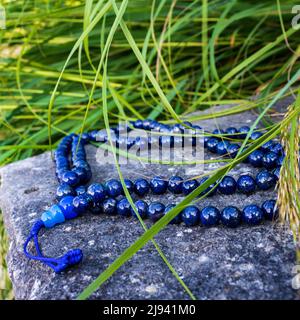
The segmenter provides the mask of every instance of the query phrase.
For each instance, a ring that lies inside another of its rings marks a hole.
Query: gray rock
[[[84,253],[83,263],[58,276],[53,271],[37,262],[30,261],[23,255],[22,246],[33,222],[38,219],[42,211],[55,202],[55,192],[57,185],[54,173],[54,165],[48,152],[38,156],[14,163],[0,169],[1,179],[0,202],[10,240],[10,246],[7,261],[16,299],[73,299],[94,279],[143,233],[143,229],[137,220],[132,218],[112,217],[88,214],[42,233],[40,240],[45,255],[58,256],[72,248],[81,248]],[[220,226],[213,228],[205,228],[200,226],[189,228],[183,226],[169,225],[154,238],[162,250],[187,285],[198,299],[296,299],[300,296],[292,287],[292,269],[295,264],[295,250],[292,237],[288,228],[267,222],[255,227],[242,226],[236,229],[231,229]],[[152,244],[148,244],[123,266],[98,290],[92,295],[91,299],[188,299],[189,297],[169,271]],[[168,177],[174,174],[192,174],[193,168],[184,171],[183,166],[172,166],[140,163],[132,161],[127,165],[121,166],[124,176],[130,178],[160,174]],[[217,195],[200,201],[199,206],[212,204],[220,208],[230,204],[242,207],[253,202],[261,204],[265,199],[274,197],[274,192],[256,192],[250,197],[241,195],[223,196]],[[97,159],[95,146],[87,146],[88,158],[93,170],[93,181],[104,181],[118,175],[113,165],[100,163]],[[222,127],[250,124],[257,117],[252,111],[226,118],[218,118],[217,123]],[[182,200],[167,193],[167,197],[148,195],[147,200],[158,200],[166,203]],[[245,165],[240,165],[231,173],[235,176],[248,171],[254,173],[254,169]],[[215,120],[205,120],[200,123],[204,128],[211,129],[215,127]],[[206,159],[212,155],[205,154]]]

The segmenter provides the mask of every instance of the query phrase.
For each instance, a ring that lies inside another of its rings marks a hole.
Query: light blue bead
[[[51,228],[55,226],[57,224],[62,223],[66,220],[65,219],[64,215],[61,209],[58,205],[52,205],[49,210],[44,212],[41,217],[41,219],[43,222],[46,228]]]

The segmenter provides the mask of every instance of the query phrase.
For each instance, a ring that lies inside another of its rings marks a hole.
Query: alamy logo
[[[0,29],[5,29],[6,27],[6,14],[5,9],[4,7],[0,5]]]
[[[293,29],[298,30],[300,29],[300,5],[296,5],[294,6],[293,6],[292,10],[292,14],[296,14],[295,15],[292,20],[291,24],[293,28]]]

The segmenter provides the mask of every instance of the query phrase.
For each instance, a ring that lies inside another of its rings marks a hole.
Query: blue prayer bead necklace
[[[71,266],[78,264],[82,260],[83,256],[81,249],[74,249],[57,258],[48,258],[43,255],[39,245],[38,238],[39,231],[43,228],[51,228],[68,220],[73,219],[89,211],[96,214],[103,213],[109,215],[132,216],[137,218],[136,214],[124,194],[121,182],[116,179],[108,180],[105,184],[95,183],[85,187],[92,176],[91,169],[86,159],[86,154],[84,145],[90,141],[107,142],[108,138],[106,130],[83,133],[81,137],[75,134],[71,134],[63,138],[54,154],[54,158],[56,165],[56,174],[59,184],[56,193],[58,203],[51,206],[47,211],[43,212],[40,219],[35,222],[24,245],[24,253],[30,259],[41,261],[58,273]],[[225,195],[230,195],[236,192],[250,194],[257,190],[267,190],[274,187],[279,177],[280,170],[284,157],[284,150],[279,142],[269,141],[259,149],[252,152],[245,161],[253,166],[262,168],[254,178],[250,175],[242,175],[236,179],[229,175],[223,177],[219,182],[212,185],[200,194],[210,196],[218,192]],[[200,224],[204,226],[213,226],[220,223],[229,227],[236,227],[244,222],[250,225],[258,225],[263,219],[272,220],[278,215],[275,200],[271,199],[266,201],[260,206],[253,204],[246,206],[241,210],[234,206],[228,206],[220,210],[213,206],[207,206],[201,209],[194,205],[187,206],[169,223],[174,224],[184,223],[188,227]],[[186,127],[180,124],[169,126],[153,120],[136,120],[125,127],[112,129],[112,133],[116,135],[115,141],[117,146],[124,146],[129,148],[136,144],[141,149],[146,145],[150,146],[154,144],[161,146],[168,145],[172,147],[182,146],[182,137],[171,135],[185,132]],[[134,182],[128,179],[124,179],[125,185],[129,192],[141,197],[151,192],[160,195],[168,191],[174,194],[189,194],[209,178],[205,177],[200,180],[192,179],[185,180],[178,176],[173,176],[167,180],[159,176],[155,176],[151,181],[139,177]],[[208,151],[223,156],[235,157],[241,146],[223,139],[227,137],[231,139],[244,139],[249,131],[250,127],[244,126],[238,130],[233,127],[222,130],[213,130],[212,136],[204,135],[204,146]],[[173,204],[165,205],[159,202],[148,203],[140,199],[135,202],[136,210],[142,219],[148,218],[155,223],[177,205]],[[121,131],[133,129],[151,130],[170,134],[147,139],[137,138],[123,138],[118,135]],[[185,122],[191,133],[196,135],[203,132],[200,126]],[[28,246],[31,241],[35,244],[36,255],[31,254],[28,250]],[[261,137],[262,133],[255,130],[251,135],[251,139],[255,140]],[[194,146],[196,137],[192,136],[189,142]],[[70,155],[72,167],[69,160]]]

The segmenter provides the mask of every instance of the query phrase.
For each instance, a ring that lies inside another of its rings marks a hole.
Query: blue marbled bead
[[[182,193],[182,189],[183,179],[181,177],[177,176],[171,176],[168,183],[168,187],[169,191],[175,194],[179,194]]]
[[[146,218],[148,215],[148,205],[145,201],[141,200],[137,200],[135,203],[136,208],[139,214],[142,219]],[[136,218],[138,218],[135,212],[131,206],[131,214]]]
[[[260,138],[263,134],[263,133],[258,131],[254,131],[253,133],[252,131],[251,138],[252,140],[256,140]]]
[[[235,127],[228,127],[225,131],[225,132],[227,136],[227,137],[232,138],[236,138],[237,136],[235,135],[239,132],[238,131]]]
[[[73,188],[67,184],[65,183],[61,183],[57,188],[56,192],[56,196],[57,200],[61,200],[63,197],[68,196],[75,196],[76,194]]]
[[[78,213],[78,214],[82,214],[89,210],[93,205],[93,199],[90,195],[86,194],[81,194],[83,195],[76,196],[73,200],[73,204],[75,209]]]
[[[230,176],[224,176],[220,182],[218,186],[218,190],[223,194],[227,195],[234,194],[236,190],[237,186],[237,184],[234,178]]]
[[[232,156],[232,158],[236,156],[240,148],[240,145],[236,144],[230,144],[230,146],[228,148],[228,152],[230,156],[231,158]]]
[[[195,179],[190,179],[192,180],[187,180],[183,182],[182,186],[182,190],[185,195],[189,194],[190,193],[194,190],[199,186],[199,182]]]
[[[150,189],[150,185],[149,185],[148,181],[142,178],[138,178],[140,179],[135,180],[134,185],[134,190],[137,195],[142,196],[143,196],[148,193]]]
[[[266,170],[261,170],[257,175],[255,180],[258,187],[262,190],[267,190],[275,186],[276,182],[276,178],[273,173],[270,172]]]
[[[80,181],[78,176],[75,172],[71,171],[65,171],[67,172],[63,173],[61,180],[62,182],[67,184],[73,187],[77,185]]]
[[[204,207],[200,212],[200,220],[203,226],[211,226],[216,225],[219,223],[220,217],[220,211],[216,208],[212,206],[206,206],[208,207]]]
[[[164,214],[165,206],[165,205],[159,202],[153,202],[149,205],[148,210],[148,215],[149,219],[153,221],[154,222],[158,221]]]
[[[168,134],[172,132],[172,130],[170,126],[165,124],[161,124],[160,128],[160,132],[162,133],[166,133]]]
[[[168,186],[168,182],[161,177],[159,176],[155,176],[150,182],[150,186],[153,193],[156,194],[162,194],[166,192]]]
[[[72,196],[65,196],[60,200],[59,204],[62,209],[65,219],[72,219],[77,217],[78,215],[78,213],[73,204],[73,201],[74,197]]]
[[[94,202],[98,203],[103,201],[105,199],[106,195],[106,190],[102,184],[98,183],[94,183],[89,186],[87,190],[87,194],[88,194],[92,197]]]
[[[217,145],[216,147],[216,151],[218,155],[224,155],[228,153],[229,153],[228,149],[230,146],[230,142],[225,140],[224,141],[220,141]]]
[[[184,130],[182,129],[181,125],[177,123],[178,124],[174,124],[171,129],[172,131],[172,133],[179,134],[183,133]]]
[[[181,218],[185,225],[189,227],[192,226],[197,225],[199,222],[200,211],[199,210],[196,206],[187,206],[186,209],[185,207],[181,213]]]
[[[239,128],[238,133],[239,131],[239,138],[246,138],[247,135],[250,130],[251,129],[247,126],[241,126],[243,127]]]
[[[130,216],[131,214],[131,206],[127,198],[123,198],[117,202],[117,213],[122,216]]]
[[[274,153],[280,155],[282,155],[284,152],[283,147],[280,143],[276,142],[278,143],[274,143],[270,146],[269,150]]]
[[[266,153],[263,157],[262,161],[265,168],[270,169],[275,168],[277,164],[278,156],[276,153],[269,151],[271,152]]]
[[[169,223],[172,224],[179,224],[181,221],[181,213],[178,213],[176,217],[172,219]],[[170,204],[166,206],[164,211],[164,215],[165,215],[177,205],[174,204]]]
[[[79,186],[75,189],[76,195],[80,195],[86,193],[86,187],[84,186]]]
[[[124,182],[128,191],[130,192],[128,193],[133,193],[134,191],[134,183],[129,179],[124,179]]]
[[[108,196],[113,197],[117,197],[123,194],[123,189],[122,185],[120,181],[115,179],[109,179],[105,184],[105,188]]]
[[[260,223],[263,219],[263,211],[256,205],[249,205],[245,207],[244,208],[242,212],[242,218],[244,222],[250,225],[256,225]]]
[[[254,178],[248,175],[243,175],[239,177],[237,181],[237,187],[240,192],[246,194],[250,194],[254,192],[256,188],[256,184]]]
[[[210,138],[209,138],[206,144],[208,150],[213,153],[216,153],[217,149],[217,146],[219,142],[219,139],[217,138],[212,137]]]
[[[211,196],[215,195],[217,191],[217,187],[214,186],[216,186],[215,182],[214,184],[212,184],[199,194],[201,195],[199,196],[205,196],[203,195]],[[200,185],[204,184],[208,179],[210,177],[204,177],[200,179],[199,184]]]
[[[117,214],[117,201],[113,198],[106,198],[102,203],[102,211],[104,214],[113,215]]]
[[[91,176],[91,172],[83,167],[77,167],[72,170],[78,177],[79,179],[79,184],[85,184],[90,180]]]
[[[150,130],[150,128],[152,120],[150,119],[147,119],[143,120],[143,129],[146,130]]]
[[[263,163],[264,152],[260,150],[254,150],[248,157],[248,162],[255,167],[260,167],[264,164]]]
[[[262,204],[262,208],[264,215],[265,219],[269,220],[273,220],[277,218],[278,216],[278,210],[276,208],[276,201],[274,200],[267,200]]]
[[[236,207],[232,206],[226,206],[221,212],[221,220],[224,225],[230,227],[237,227],[241,222],[241,214],[240,210]]]

